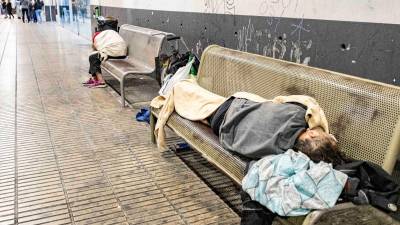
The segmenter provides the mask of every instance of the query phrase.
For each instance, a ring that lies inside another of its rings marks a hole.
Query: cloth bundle
[[[333,207],[338,199],[346,183],[348,176],[341,172],[333,169],[332,165],[324,162],[315,163],[304,154],[290,149],[283,154],[266,156],[253,164],[244,178],[242,182],[242,189],[249,194],[252,200],[254,200],[265,206],[273,212],[281,216],[299,216],[308,214],[312,209],[324,209]]]
[[[127,54],[127,46],[125,42],[122,38],[116,31],[110,30],[106,30],[101,32],[95,37],[94,42],[94,46],[100,54],[101,56],[102,61],[103,61],[107,60],[108,56],[115,57],[126,56]]]

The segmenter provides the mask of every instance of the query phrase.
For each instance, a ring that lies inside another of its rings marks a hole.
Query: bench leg
[[[154,144],[156,144],[156,140],[154,132],[155,131],[155,127],[157,120],[157,119],[150,111],[150,127],[151,131],[150,132],[151,138],[151,142]]]
[[[123,109],[125,106],[125,98],[124,83],[124,76],[121,80],[120,85],[121,98],[121,102]]]

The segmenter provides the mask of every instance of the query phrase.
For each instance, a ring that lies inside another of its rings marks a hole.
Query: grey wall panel
[[[216,44],[232,48],[314,66],[391,84],[400,85],[400,25],[318,20],[248,16],[179,12],[159,11],[106,7],[102,7],[102,14],[118,18],[121,24],[127,23],[175,33],[184,37],[190,48],[199,55],[209,44]]]

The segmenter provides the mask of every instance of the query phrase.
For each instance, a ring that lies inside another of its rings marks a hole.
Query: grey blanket
[[[307,124],[304,118],[306,111],[302,106],[289,103],[277,104],[270,102],[257,103],[246,99],[235,98],[225,115],[224,119],[220,127],[220,142],[225,149],[236,152],[247,157],[254,159],[259,159],[267,155],[284,153],[288,149],[292,148],[298,136],[307,128]]]

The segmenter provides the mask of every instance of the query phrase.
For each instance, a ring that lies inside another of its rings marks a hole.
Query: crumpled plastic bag
[[[159,91],[159,95],[163,96],[167,96],[172,90],[174,85],[180,81],[182,80],[189,79],[190,77],[190,71],[192,66],[194,62],[194,59],[191,60],[191,61],[186,64],[186,66],[179,68],[177,72],[173,75],[170,74],[165,77],[163,81],[163,84],[160,90]]]

